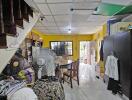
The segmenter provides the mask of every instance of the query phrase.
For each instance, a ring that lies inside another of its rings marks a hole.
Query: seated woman
[[[59,80],[55,75],[55,71],[56,67],[55,60],[56,56],[54,52],[49,49],[46,49],[42,48],[41,50],[40,48],[40,53],[38,58],[37,63],[39,67],[38,74],[38,79],[35,83],[33,87],[34,92],[35,92],[38,97],[38,100],[65,100],[64,91],[62,85]]]

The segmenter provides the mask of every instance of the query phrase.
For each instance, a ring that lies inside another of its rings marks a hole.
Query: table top
[[[59,65],[61,69],[62,68],[67,68],[72,64],[70,63],[65,63],[67,64],[63,64]]]

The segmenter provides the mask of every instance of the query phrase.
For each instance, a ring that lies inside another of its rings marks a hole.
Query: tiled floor
[[[74,83],[74,85],[73,89],[71,89],[69,84],[65,83],[64,85],[64,88],[65,92],[66,100],[123,100],[117,95],[113,95],[110,90],[109,92],[106,88],[106,85],[100,80],[99,79],[93,82],[90,82],[84,85],[82,85],[78,87],[76,83]]]

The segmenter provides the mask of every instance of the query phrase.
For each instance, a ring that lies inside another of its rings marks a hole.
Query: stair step
[[[29,5],[28,8],[28,13],[32,18],[33,16],[33,11],[31,7]]]
[[[3,10],[2,5],[2,1],[0,0],[0,48],[4,49],[2,48],[7,48],[6,34],[4,32],[4,25],[3,16],[3,12],[2,8]]]
[[[23,25],[23,20],[22,13],[21,0],[13,0],[13,6],[14,16],[15,22],[18,27],[24,28]]]
[[[0,33],[0,49],[3,48],[1,49],[7,48],[7,41],[6,34],[4,33]]]
[[[6,24],[4,26],[6,34],[10,36],[16,37],[17,35],[16,24],[8,23],[6,21]]]
[[[21,0],[21,6],[23,19],[28,22],[29,22],[29,16],[28,11],[28,7],[27,3],[23,0]]]
[[[2,1],[0,0],[0,34],[3,33],[4,33],[4,27],[3,14],[3,10],[1,9],[3,9],[2,5]]]
[[[26,22],[29,22],[29,16],[25,15],[23,17]]]
[[[20,27],[20,28],[24,29],[24,25],[22,24],[24,24],[23,21],[24,20],[15,20],[16,26]]]
[[[16,36],[17,35],[16,26],[14,19],[13,8],[13,0],[2,0],[3,14],[4,18],[3,16],[5,30],[6,33],[11,36]]]

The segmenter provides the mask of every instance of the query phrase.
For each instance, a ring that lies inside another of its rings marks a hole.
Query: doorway
[[[81,63],[84,62],[85,59],[87,59],[87,63],[91,64],[90,63],[90,42],[88,41],[80,41],[80,61]]]
[[[95,64],[96,63],[95,56],[96,56],[95,51],[95,42],[93,41],[80,41],[80,62],[82,62],[80,63],[85,62],[83,61],[87,59],[87,63],[91,65]]]
[[[80,62],[79,71],[79,75],[80,83],[83,85],[88,82],[90,81],[94,81],[95,79],[95,75],[96,77],[95,72],[95,62],[96,64],[95,57],[95,42],[93,41],[80,41]]]

